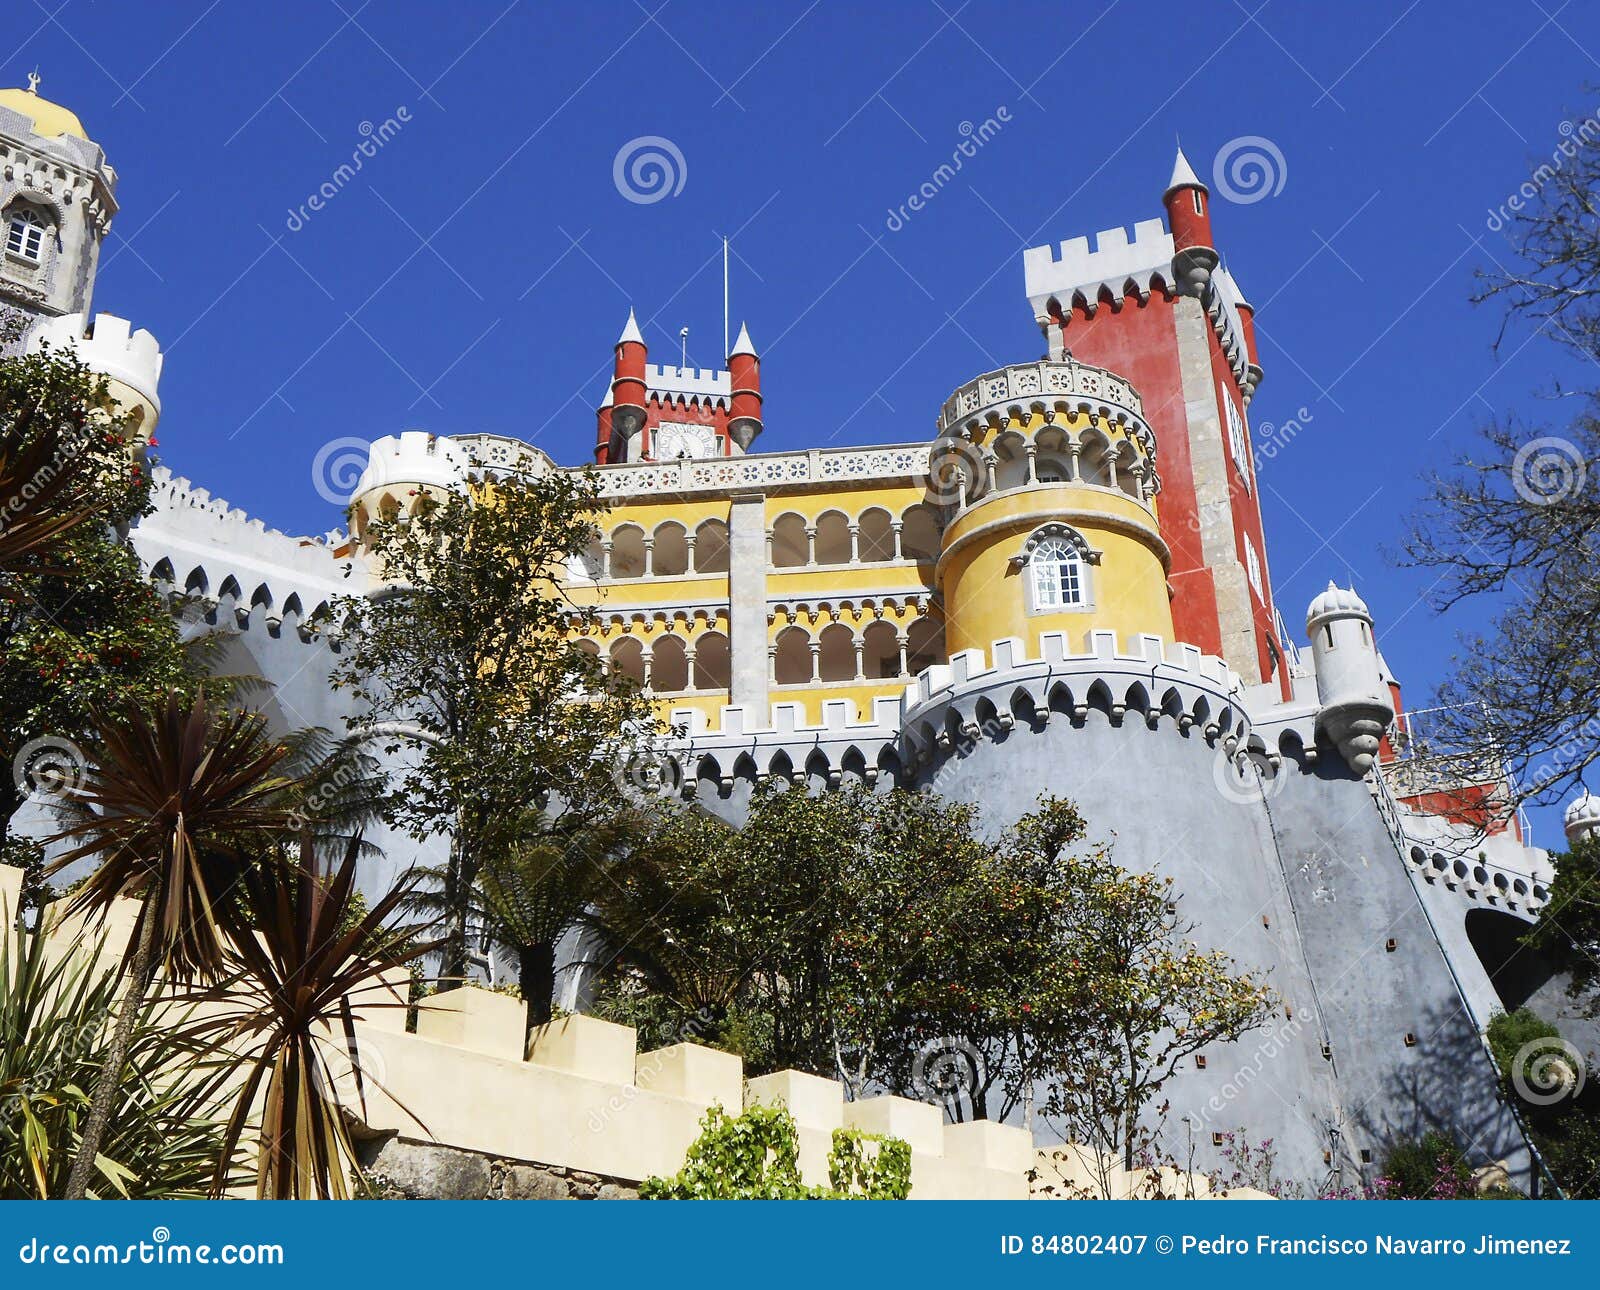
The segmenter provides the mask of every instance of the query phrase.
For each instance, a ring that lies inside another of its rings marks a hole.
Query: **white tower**
[[[1583,796],[1572,802],[1567,808],[1564,815],[1564,826],[1569,845],[1574,846],[1587,839],[1600,837],[1600,798],[1589,793],[1586,788]]]
[[[1307,630],[1312,646],[1320,706],[1316,728],[1335,744],[1352,769],[1363,775],[1376,761],[1381,739],[1395,715],[1393,701],[1383,681],[1370,611],[1354,590],[1339,589],[1331,580],[1327,590],[1314,600],[1308,609]]]
[[[438,492],[457,491],[465,487],[470,462],[466,453],[449,439],[415,429],[380,438],[371,444],[365,465],[350,495],[351,533],[359,542],[369,522],[414,512],[425,496]],[[338,487],[341,462],[332,459],[326,464],[332,486]]]

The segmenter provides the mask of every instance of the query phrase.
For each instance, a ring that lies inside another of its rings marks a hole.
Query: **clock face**
[[[691,423],[662,422],[657,426],[655,434],[655,457],[661,461],[707,458],[718,455],[718,441],[714,430],[708,426]]]

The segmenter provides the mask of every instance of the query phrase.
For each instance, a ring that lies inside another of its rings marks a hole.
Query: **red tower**
[[[1251,309],[1215,249],[1208,192],[1180,150],[1163,199],[1171,231],[1157,218],[1136,223],[1132,233],[1118,227],[1098,233],[1093,247],[1082,237],[1024,252],[1025,287],[1054,359],[1070,355],[1120,373],[1138,388],[1156,441],[1162,488],[1156,502],[1162,531],[1173,557],[1169,585],[1178,637],[1222,656],[1248,684],[1276,678],[1289,693],[1278,642],[1251,445],[1244,412],[1261,377]]]
[[[725,370],[653,365],[632,310],[616,348],[613,379],[606,398],[597,410],[596,460],[598,464],[736,455],[747,451],[763,427],[759,358],[743,324]]]

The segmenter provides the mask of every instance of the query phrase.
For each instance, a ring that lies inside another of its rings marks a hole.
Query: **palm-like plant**
[[[120,973],[99,963],[102,941],[90,941],[65,954],[43,928],[33,934],[18,926],[0,941],[0,1199],[46,1198],[62,1190],[90,1101],[86,1092],[107,1060],[108,1020],[115,1010]],[[230,1179],[235,1175],[221,1149],[231,1063],[185,1033],[167,1003],[155,1000],[141,1009],[133,1028],[126,1076],[117,1083],[106,1135],[95,1165],[110,1194],[149,1199],[201,1197],[210,1192],[220,1163]]]
[[[309,840],[303,843],[299,864],[257,867],[242,877],[243,905],[255,934],[238,937],[228,951],[231,972],[212,994],[232,1005],[197,1028],[240,1054],[249,1067],[225,1132],[225,1157],[237,1149],[261,1096],[257,1192],[262,1199],[348,1198],[348,1174],[355,1161],[339,1085],[352,1077],[359,1111],[364,1116],[367,1079],[356,1043],[351,996],[367,995],[358,1008],[406,1007],[406,1001],[381,999],[381,978],[438,946],[418,940],[420,928],[392,926],[391,919],[409,895],[412,879],[406,878],[363,912],[353,883],[361,839],[352,838],[337,869],[325,873]]]
[[[519,965],[519,987],[526,1005],[526,1027],[530,1030],[551,1020],[555,977],[556,943],[580,918],[604,882],[606,858],[616,848],[627,827],[621,821],[520,838],[485,862],[478,876],[477,903],[485,933],[517,954]]]
[[[96,1077],[80,1148],[67,1182],[67,1198],[82,1198],[93,1172],[135,1025],[154,974],[161,969],[175,982],[217,978],[225,968],[227,946],[243,925],[237,888],[289,819],[285,800],[293,782],[276,772],[287,750],[270,737],[259,715],[211,710],[202,691],[188,708],[176,693],[154,714],[135,712],[100,724],[85,785],[74,795],[75,818],[54,840],[67,845],[52,867],[52,874],[85,859],[101,862],[72,899],[68,912],[104,913],[119,897],[136,896],[143,900],[123,963],[128,985],[104,1063]]]

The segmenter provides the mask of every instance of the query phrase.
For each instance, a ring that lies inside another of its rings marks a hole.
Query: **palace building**
[[[1223,1132],[1272,1139],[1288,1177],[1351,1179],[1393,1134],[1443,1126],[1526,1181],[1534,1167],[1481,1036],[1492,1012],[1534,1000],[1547,1015],[1566,1015],[1560,979],[1516,945],[1547,897],[1551,862],[1514,821],[1487,828],[1428,762],[1361,596],[1330,583],[1301,619],[1275,604],[1249,415],[1264,380],[1251,303],[1221,260],[1208,190],[1180,152],[1166,187],[1131,202],[1139,222],[1025,251],[1017,280],[1043,344],[994,372],[957,372],[926,400],[926,438],[873,446],[761,452],[763,424],[795,412],[763,402],[760,349],[743,326],[722,370],[655,364],[630,313],[593,426],[573,425],[568,465],[512,437],[403,430],[374,440],[341,527],[319,537],[282,533],[164,468],[157,472],[156,510],[130,536],[158,586],[201,606],[226,645],[219,668],[264,677],[273,721],[341,730],[362,717],[328,682],[338,644],[318,630],[318,611],[338,596],[384,587],[361,545],[366,524],[479,475],[532,474],[593,464],[608,508],[593,545],[570,561],[566,590],[599,617],[584,646],[643,684],[672,724],[666,788],[737,824],[755,787],[776,777],[821,793],[843,782],[913,787],[981,805],[988,828],[1005,828],[1047,792],[1072,797],[1121,863],[1171,875],[1195,936],[1265,974],[1286,1005],[1273,1031],[1225,1046],[1171,1084],[1172,1121],[1188,1120],[1200,1168],[1213,1165]],[[162,357],[155,338],[89,306],[100,239],[115,212],[115,175],[73,114],[27,90],[0,90],[1,299],[33,318],[28,344],[72,344],[139,415],[142,440],[155,428]],[[374,887],[415,858],[404,838],[380,834]],[[1567,816],[1572,838],[1600,830],[1600,806],[1585,798]],[[583,972],[571,970],[567,1003],[582,1006]]]

